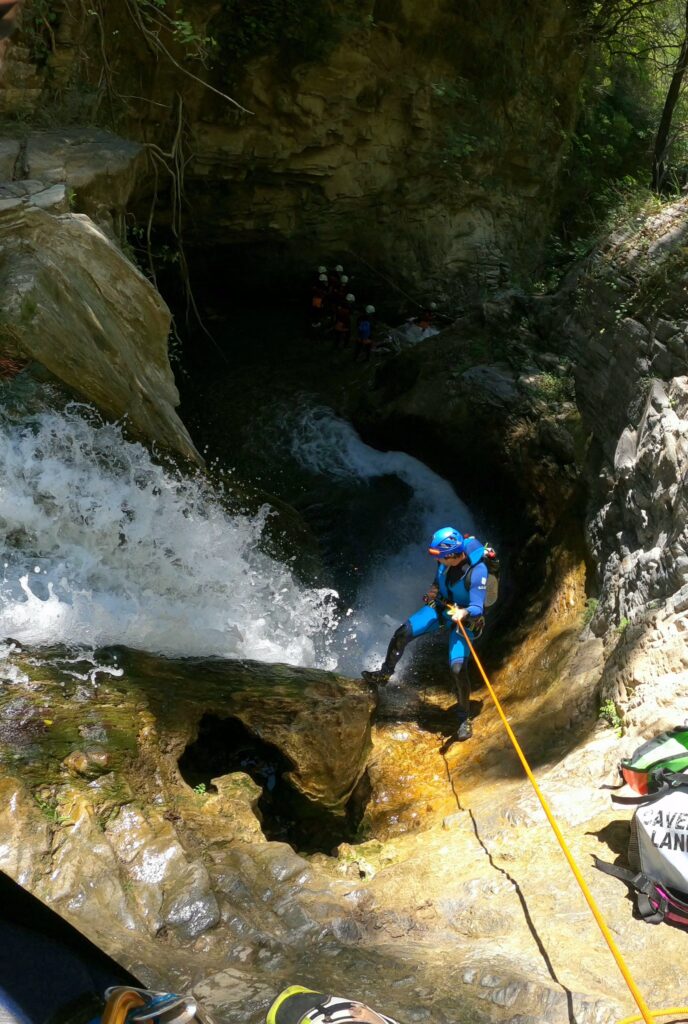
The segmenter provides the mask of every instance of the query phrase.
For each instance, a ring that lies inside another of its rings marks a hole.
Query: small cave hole
[[[210,780],[240,771],[248,775],[263,791],[256,804],[263,833],[268,840],[287,842],[296,852],[332,854],[339,843],[355,841],[364,808],[357,793],[351,799],[345,816],[337,816],[303,797],[284,777],[295,766],[278,748],[254,735],[238,718],[224,718],[208,713],[201,718],[196,739],[186,747],[177,764],[183,779],[193,789],[203,788],[205,792],[218,792]]]

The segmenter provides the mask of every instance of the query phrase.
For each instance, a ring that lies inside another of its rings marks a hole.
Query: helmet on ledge
[[[428,553],[438,558],[446,558],[457,557],[463,553],[465,544],[464,539],[460,532],[452,527],[445,527],[438,530],[434,533],[429,546]]]

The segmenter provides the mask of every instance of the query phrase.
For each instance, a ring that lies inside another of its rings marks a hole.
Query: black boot
[[[456,661],[451,666],[451,670],[455,683],[458,701],[458,726],[456,736],[457,741],[467,741],[472,735],[472,727],[470,719],[470,678],[468,672],[468,663]]]
[[[364,680],[375,685],[386,685],[391,677],[391,676],[383,667],[377,670],[366,670],[362,671],[361,675]]]
[[[397,664],[401,657],[407,644],[411,638],[411,630],[406,622],[396,630],[389,644],[385,659],[379,670],[366,670],[361,673],[363,679],[376,685],[385,685],[393,674]]]
[[[470,719],[466,719],[461,721],[458,727],[457,734],[457,739],[461,741],[469,740],[472,736],[472,725]]]

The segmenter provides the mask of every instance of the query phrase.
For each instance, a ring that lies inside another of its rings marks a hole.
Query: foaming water
[[[333,590],[303,587],[285,567],[258,549],[269,508],[254,516],[229,514],[203,478],[186,479],[155,464],[145,447],[125,440],[119,425],[105,424],[79,405],[62,412],[44,411],[21,424],[0,421],[3,469],[0,485],[0,541],[3,569],[0,587],[0,635],[38,646],[60,643],[94,646],[121,644],[170,656],[212,655],[335,667],[327,642],[336,624]]]
[[[381,452],[364,443],[351,425],[323,407],[315,407],[300,413],[291,431],[291,452],[305,468],[338,482],[348,482],[359,487],[358,499],[352,494],[351,501],[365,501],[365,489],[377,478],[395,476],[409,488],[410,497],[401,510],[389,510],[376,549],[371,552],[368,564],[362,567],[356,604],[340,622],[333,647],[337,652],[339,669],[356,675],[361,668],[379,663],[393,630],[420,606],[434,575],[435,564],[427,553],[427,544],[434,530],[443,525],[455,525],[464,532],[473,532],[474,525],[472,517],[449,483],[416,459],[401,452]],[[400,675],[410,662],[408,657],[400,667]]]

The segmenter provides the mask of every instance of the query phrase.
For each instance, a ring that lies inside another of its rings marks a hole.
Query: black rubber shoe
[[[384,685],[388,683],[391,677],[388,673],[381,669],[379,670],[366,670],[362,671],[361,675],[364,680],[375,685]]]
[[[460,741],[464,741],[471,738],[473,732],[471,723],[468,719],[460,723],[457,732],[457,739]]]

